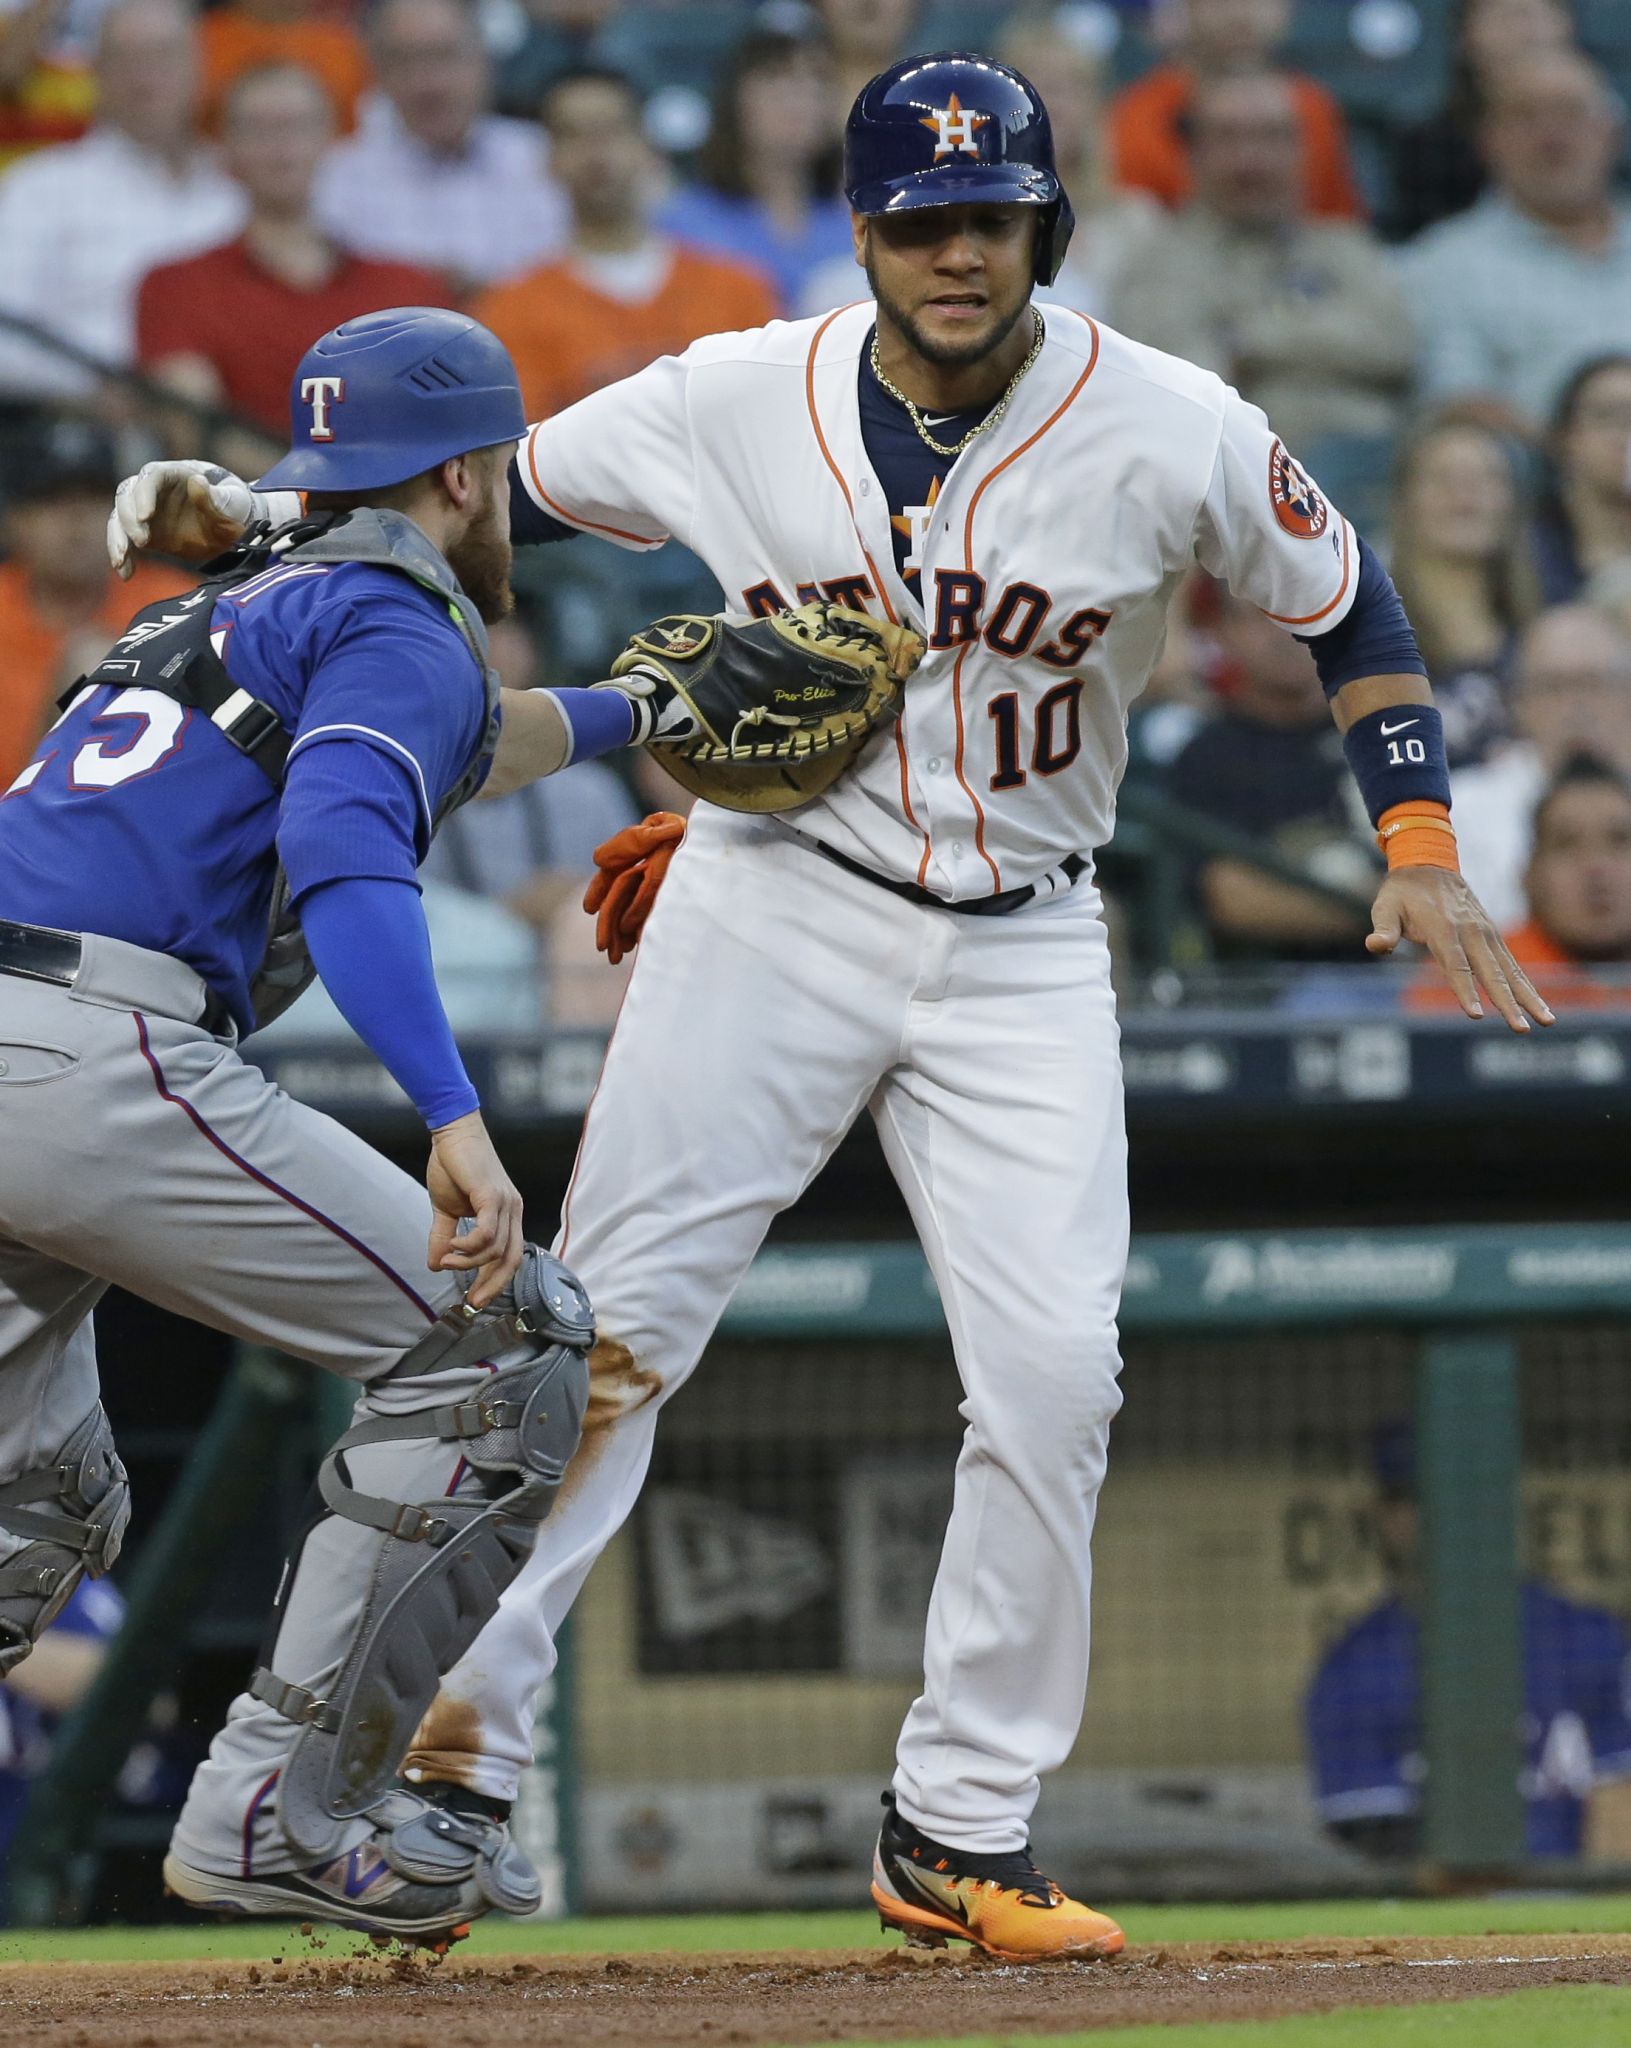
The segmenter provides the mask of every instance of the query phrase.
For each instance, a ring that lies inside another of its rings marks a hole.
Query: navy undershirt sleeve
[[[514,545],[537,545],[577,538],[579,530],[553,517],[538,507],[525,488],[517,463],[513,458],[509,468],[510,535]]]
[[[339,1011],[408,1095],[427,1127],[434,1130],[480,1107],[479,1099],[467,1076],[437,989],[424,911],[416,885],[406,880],[354,878],[331,881],[313,890],[301,904],[302,928],[319,976]]]
[[[1328,632],[1316,635],[1297,635],[1311,650],[1327,697],[1351,681],[1370,676],[1400,674],[1428,675],[1416,638],[1390,575],[1362,537],[1358,542],[1359,572],[1353,603],[1342,621]]]

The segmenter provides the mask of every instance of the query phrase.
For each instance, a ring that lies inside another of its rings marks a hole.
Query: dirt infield
[[[6,2048],[434,2048],[507,2048],[569,2041],[577,2048],[683,2048],[1057,2032],[1155,2021],[1253,2019],[1355,2006],[1444,2001],[1556,1984],[1631,1984],[1631,1936],[1189,1946],[1133,1950],[1113,1964],[1006,1966],[958,1952],[866,1951],[719,1956],[561,1957],[380,1960],[291,1951],[280,1965],[166,1963],[10,1965],[0,1968],[0,2005]]]

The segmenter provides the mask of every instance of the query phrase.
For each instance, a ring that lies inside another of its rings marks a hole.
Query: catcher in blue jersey
[[[521,1199],[493,1148],[438,996],[415,875],[439,822],[457,805],[631,742],[697,747],[716,729],[755,734],[794,679],[804,711],[770,726],[810,745],[817,714],[891,659],[882,635],[816,607],[777,623],[667,622],[691,668],[630,654],[618,679],[585,689],[500,693],[484,628],[510,606],[506,472],[525,421],[513,365],[484,327],[449,311],[406,308],[351,321],[315,342],[293,380],[291,453],[263,481],[284,519],[251,527],[187,595],[148,606],[66,698],[58,721],[0,801],[0,1675],[19,1663],[83,1578],[113,1566],[129,1511],[128,1486],[99,1397],[91,1312],[107,1284],[348,1377],[359,1391],[353,1424],[324,1460],[303,1541],[284,1576],[266,1654],[195,1779],[164,1869],[172,1891],[203,1908],[313,1916],[438,1944],[479,1911],[536,1906],[536,1876],[509,1843],[502,1804],[448,1787],[423,1798],[398,1786],[396,1770],[440,1677],[470,1645],[525,1559],[579,1439],[594,1322],[573,1275],[523,1237]],[[287,1097],[238,1055],[238,1041],[295,999],[314,974],[410,1098],[430,1133],[424,1187],[344,1129]],[[180,475],[206,523],[212,475],[200,465]]]

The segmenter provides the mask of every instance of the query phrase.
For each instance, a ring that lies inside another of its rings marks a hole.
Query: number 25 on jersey
[[[92,737],[81,743],[67,765],[68,787],[80,793],[107,790],[151,773],[177,750],[191,714],[187,709],[157,691],[134,687],[115,692],[107,706],[91,719]],[[26,767],[4,794],[14,797],[31,787],[60,750],[51,749]],[[72,704],[57,724],[73,715]]]

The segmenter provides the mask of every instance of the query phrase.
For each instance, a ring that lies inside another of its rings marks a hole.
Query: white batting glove
[[[151,462],[119,484],[108,523],[107,544],[110,562],[122,580],[132,576],[137,552],[148,549],[190,560],[206,560],[234,544],[249,526],[263,520],[279,525],[299,517],[303,506],[297,491],[259,492],[225,468],[194,458]]]

